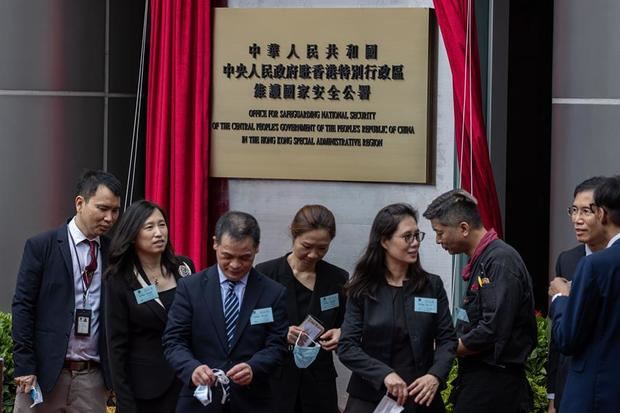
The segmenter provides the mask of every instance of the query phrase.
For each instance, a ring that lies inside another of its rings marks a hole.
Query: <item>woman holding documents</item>
[[[457,342],[445,290],[440,278],[423,270],[419,258],[419,248],[425,234],[419,230],[417,211],[409,205],[400,203],[387,206],[379,211],[373,222],[367,248],[357,264],[351,279],[347,285],[347,305],[338,352],[339,360],[353,372],[348,387],[349,398],[345,412],[358,413],[373,412],[379,403],[397,403],[405,408],[404,412],[444,412],[440,391],[449,373],[455,354]],[[386,393],[394,400],[382,400]]]
[[[322,205],[306,205],[297,212],[290,226],[291,235],[293,240],[292,251],[284,256],[258,265],[256,269],[260,272],[283,284],[287,289],[287,310],[290,323],[287,339],[291,350],[284,362],[281,371],[276,374],[272,381],[274,396],[277,400],[277,413],[329,413],[337,411],[336,371],[333,362],[332,352],[338,345],[345,306],[343,287],[349,275],[346,271],[323,260],[336,233],[335,219],[331,211]]]
[[[167,220],[161,208],[149,201],[138,201],[130,206],[121,218],[110,247],[108,268],[105,275],[106,300],[105,305],[107,339],[113,388],[117,396],[117,413],[157,412],[170,413],[175,411],[180,385],[172,369],[164,359],[161,338],[167,319],[167,312],[174,298],[177,279],[193,272],[193,264],[186,258],[175,257],[169,242]]]

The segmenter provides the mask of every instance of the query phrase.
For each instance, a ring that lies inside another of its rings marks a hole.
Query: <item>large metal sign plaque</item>
[[[219,9],[215,10],[211,136],[211,175],[218,177],[424,183],[430,181],[430,72],[430,11],[426,9]]]

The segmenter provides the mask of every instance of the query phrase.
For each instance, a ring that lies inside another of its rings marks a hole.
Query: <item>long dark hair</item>
[[[157,210],[161,212],[167,225],[168,225],[168,218],[162,208],[156,204],[145,200],[141,200],[134,203],[125,211],[119,222],[115,233],[112,239],[108,259],[108,266],[104,277],[124,276],[129,277],[133,276],[133,269],[134,265],[140,265],[139,260],[135,251],[135,246],[134,242],[139,232],[142,228],[146,220]],[[165,249],[162,254],[161,263],[170,275],[178,272],[178,268],[181,263],[174,254],[170,241],[168,239]]]
[[[352,276],[346,286],[347,293],[350,297],[359,298],[363,296],[373,297],[378,285],[385,280],[385,276],[389,271],[386,265],[385,251],[381,242],[392,237],[401,221],[410,216],[418,223],[418,213],[411,205],[404,203],[395,203],[382,208],[377,214],[373,222],[370,232],[368,244],[362,256],[357,263]],[[407,273],[409,284],[414,291],[421,291],[428,281],[427,272],[421,267],[419,255],[416,262],[408,266]]]

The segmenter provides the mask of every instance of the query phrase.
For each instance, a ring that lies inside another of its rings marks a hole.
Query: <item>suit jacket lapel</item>
[[[252,268],[249,275],[241,306],[238,324],[230,347],[230,351],[234,348],[247,325],[250,321],[251,314],[254,309],[259,298],[262,293],[261,276],[257,271]]]
[[[407,327],[407,330],[409,334],[409,339],[413,355],[415,360],[419,360],[423,356],[422,351],[420,338],[422,335],[420,330],[421,324],[420,322],[416,322],[416,314],[414,310],[414,294],[412,286],[410,281],[404,291],[404,308]],[[428,292],[425,290],[418,295],[423,296]]]
[[[215,331],[221,343],[223,349],[227,349],[227,342],[222,300],[217,265],[213,265],[206,271],[202,281],[204,295],[206,299],[205,302],[208,310],[207,315],[212,321]]]
[[[286,287],[287,294],[286,298],[287,310],[287,314],[289,315],[291,322],[299,319],[299,311],[297,303],[296,295],[295,280],[294,275],[291,268],[288,263],[287,258],[289,254],[286,254],[280,262],[280,267],[278,273],[282,275],[281,283]]]
[[[69,277],[71,281],[72,290],[74,289],[73,274],[73,267],[70,249],[72,247],[69,240],[68,235],[68,225],[63,225],[57,232],[57,236],[58,246],[64,261]]]

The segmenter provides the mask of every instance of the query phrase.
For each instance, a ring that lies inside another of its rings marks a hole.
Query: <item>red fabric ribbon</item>
[[[463,269],[462,273],[462,277],[464,281],[468,281],[470,279],[473,265],[477,258],[481,255],[491,242],[495,240],[499,239],[497,234],[495,230],[491,229],[483,236],[476,248],[473,255],[470,258],[466,265]]]

